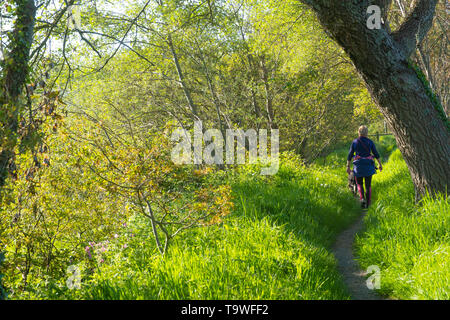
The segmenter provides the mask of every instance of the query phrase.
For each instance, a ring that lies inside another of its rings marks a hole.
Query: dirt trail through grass
[[[353,245],[355,236],[363,227],[363,219],[367,212],[364,210],[359,218],[354,224],[339,235],[333,247],[333,253],[337,260],[338,264],[338,271],[342,274],[344,282],[353,300],[381,300],[382,298],[377,295],[373,290],[368,289],[366,282],[366,271],[360,269],[353,253]]]

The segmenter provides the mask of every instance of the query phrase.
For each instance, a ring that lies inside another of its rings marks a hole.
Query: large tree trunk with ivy
[[[437,101],[409,62],[409,58],[431,27],[437,0],[420,0],[399,29],[391,33],[387,25],[383,25],[381,29],[368,29],[367,24],[367,8],[371,5],[379,5],[384,13],[389,7],[391,0],[368,1],[316,0],[302,0],[316,12],[320,22],[329,35],[338,42],[349,56],[394,134],[399,148],[408,166],[416,191],[416,199],[427,193],[447,192],[447,184],[450,179],[450,139],[448,119]]]
[[[14,29],[8,46],[9,48],[2,62],[0,80],[0,151],[0,188],[4,185],[9,171],[10,161],[14,154],[14,148],[17,141],[18,118],[21,108],[21,103],[19,99],[21,92],[25,85],[28,74],[30,49],[33,39],[36,8],[34,0],[15,0],[16,7],[15,12],[16,19],[14,25]]]

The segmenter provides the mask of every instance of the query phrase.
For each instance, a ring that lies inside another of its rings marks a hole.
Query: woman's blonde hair
[[[360,136],[364,136],[367,137],[368,135],[368,130],[367,126],[363,125],[359,127],[358,132]]]

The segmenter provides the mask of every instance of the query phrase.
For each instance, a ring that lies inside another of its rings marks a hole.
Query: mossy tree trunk
[[[10,40],[6,54],[2,63],[0,78],[0,146],[0,188],[4,185],[8,174],[8,169],[12,158],[14,154],[14,148],[17,142],[18,119],[21,108],[20,95],[25,85],[26,80],[28,76],[30,51],[31,45],[33,41],[36,8],[34,0],[16,0],[14,29]]]

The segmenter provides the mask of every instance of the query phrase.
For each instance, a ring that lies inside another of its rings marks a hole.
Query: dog
[[[351,171],[349,175],[348,176],[348,187],[352,193],[356,196],[358,194],[356,178],[354,172],[355,171]]]

